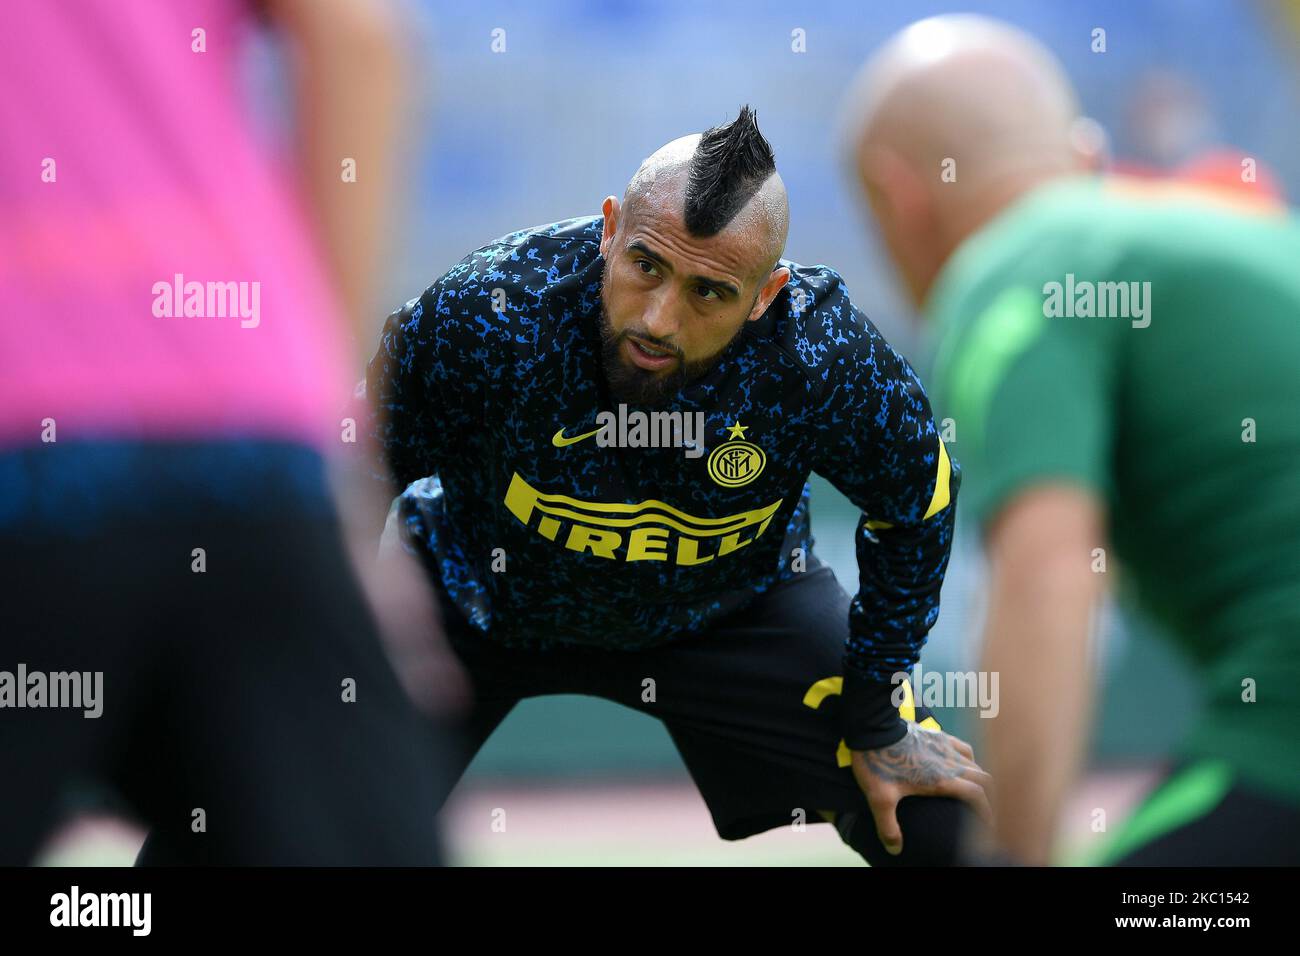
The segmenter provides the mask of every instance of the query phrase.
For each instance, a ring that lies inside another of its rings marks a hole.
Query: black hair
[[[684,222],[689,233],[698,237],[708,237],[720,232],[746,204],[776,169],[772,147],[759,130],[754,112],[745,104],[735,120],[728,124],[711,128],[704,132],[691,159],[685,201]]]

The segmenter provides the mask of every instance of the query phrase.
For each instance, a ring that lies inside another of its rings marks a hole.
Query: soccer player
[[[1240,202],[1220,191],[1098,177],[1099,140],[1079,114],[1073,90],[1047,50],[1018,30],[976,17],[945,17],[918,22],[890,42],[864,71],[852,108],[848,146],[888,250],[916,303],[937,331],[936,405],[953,420],[965,474],[964,507],[981,528],[992,571],[983,667],[1000,673],[1001,709],[986,731],[998,838],[1022,862],[1047,863],[1060,811],[1084,749],[1092,689],[1088,661],[1089,615],[1120,560],[1125,591],[1162,622],[1199,670],[1208,706],[1165,778],[1100,859],[1139,865],[1300,863],[1300,581],[1300,306],[1300,226],[1273,202]]]
[[[382,416],[374,437],[404,490],[392,519],[407,547],[422,556],[440,593],[448,635],[477,688],[465,763],[521,697],[565,693],[596,694],[663,720],[707,802],[720,836],[733,840],[791,822],[833,820],[845,841],[873,863],[951,861],[966,804],[984,808],[984,775],[966,744],[944,733],[894,677],[910,670],[935,619],[951,542],[957,475],[933,424],[927,398],[915,374],[854,305],[836,271],[784,260],[788,201],[770,149],[747,106],[732,123],[671,141],[643,162],[620,199],[607,197],[600,214],[513,232],[474,251],[389,318],[368,373],[368,391]],[[856,537],[861,583],[852,601],[812,553],[807,480],[813,470],[829,479],[863,511]]]
[[[265,13],[298,44],[306,176],[320,189],[313,211],[352,241],[382,231],[382,214],[338,183],[339,151],[356,135],[375,170],[391,144],[397,77],[390,61],[372,62],[398,27],[377,0],[278,0],[263,7],[235,0],[178,5],[71,0],[7,8],[0,40],[0,310],[0,790],[0,866],[31,862],[77,784],[108,786],[152,833],[153,862],[236,864],[431,864],[440,860],[432,804],[439,789],[436,741],[400,686],[347,555],[326,472],[347,400],[346,318],[330,281],[364,299],[364,269],[328,274],[318,260],[314,235],[290,183],[256,135],[236,81],[241,43]]]

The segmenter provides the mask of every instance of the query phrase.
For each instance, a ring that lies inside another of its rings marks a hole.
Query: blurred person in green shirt
[[[1243,157],[1241,190],[1228,191],[1100,176],[1102,136],[1079,112],[1072,87],[1050,54],[1027,34],[985,18],[953,15],[920,21],[893,38],[863,70],[849,104],[844,142],[892,262],[937,339],[936,368],[930,380],[938,419],[951,419],[953,455],[964,467],[963,514],[979,527],[991,568],[982,668],[1000,674],[1000,713],[983,724],[999,845],[1021,863],[1042,864],[1053,860],[1053,836],[1086,747],[1091,707],[1090,616],[1122,562],[1121,596],[1164,624],[1203,680],[1207,709],[1160,783],[1095,861],[1143,865],[1297,864],[1300,852],[1300,479],[1300,225],[1279,203],[1250,193],[1255,160]]]

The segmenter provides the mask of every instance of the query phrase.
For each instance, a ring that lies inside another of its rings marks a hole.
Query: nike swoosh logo
[[[564,447],[579,442],[596,434],[602,429],[598,428],[583,434],[571,437],[565,437],[562,428],[555,433],[552,439],[553,445],[557,447]]]

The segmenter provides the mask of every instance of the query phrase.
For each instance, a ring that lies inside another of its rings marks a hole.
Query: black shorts
[[[891,858],[879,843],[864,796],[854,779],[841,738],[838,696],[850,600],[828,567],[815,563],[801,575],[757,597],[748,608],[720,621],[705,633],[649,650],[629,651],[570,646],[540,650],[505,648],[472,630],[444,593],[442,603],[445,628],[475,687],[476,704],[462,731],[466,746],[457,768],[458,775],[519,699],[550,694],[579,694],[605,698],[662,720],[708,807],[719,836],[731,841],[798,821],[823,823],[822,810],[835,814],[840,835],[874,865],[947,864],[956,860],[959,831],[970,815],[965,806],[952,799],[907,797],[899,805],[899,822],[904,834],[904,854]],[[921,722],[932,716],[921,706],[913,716]]]
[[[85,717],[85,708],[0,708],[0,866],[29,863],[74,793],[107,788],[148,827],[159,859],[177,863],[306,864],[431,864],[440,860],[433,805],[445,786],[438,778],[439,741],[401,689],[345,556],[317,452],[261,442],[193,445],[57,444],[0,454],[0,582],[0,671],[102,673],[98,717]],[[355,680],[356,703],[343,701],[343,680]]]

